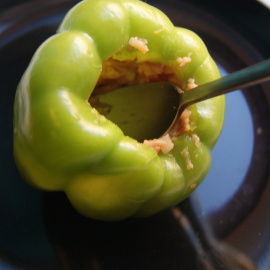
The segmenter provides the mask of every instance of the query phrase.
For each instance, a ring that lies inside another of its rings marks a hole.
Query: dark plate
[[[78,1],[39,1],[27,2],[9,9],[7,4],[2,6],[4,10],[0,17],[0,116],[1,135],[0,163],[0,269],[121,269],[125,270],[164,269],[190,270],[203,269],[255,269],[266,270],[270,268],[270,172],[270,124],[270,85],[266,83],[243,91],[238,91],[227,95],[227,110],[224,130],[213,152],[213,163],[211,171],[203,183],[191,197],[176,207],[149,218],[138,220],[129,220],[115,223],[94,221],[81,216],[72,209],[62,193],[49,194],[37,191],[26,185],[19,175],[13,160],[12,151],[12,133],[13,101],[16,87],[35,50],[48,37],[53,34],[67,10]],[[255,1],[234,1],[168,1],[147,1],[163,10],[175,24],[195,31],[203,38],[223,74],[231,72],[270,57],[270,11]],[[11,0],[10,5],[16,2]]]

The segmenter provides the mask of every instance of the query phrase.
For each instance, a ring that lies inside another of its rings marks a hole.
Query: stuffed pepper
[[[220,77],[218,69],[202,40],[192,31],[174,26],[165,14],[144,2],[136,0],[85,0],[80,2],[70,10],[64,18],[56,33],[42,44],[35,53],[17,88],[14,106],[14,157],[21,174],[28,183],[39,189],[49,191],[64,191],[73,206],[82,214],[93,219],[116,221],[131,217],[146,217],[179,203],[195,190],[208,172],[211,162],[211,151],[221,132],[224,119],[225,101],[223,96],[200,102],[187,108],[182,114],[176,126],[172,132],[161,138],[148,139],[141,142],[124,134],[116,124],[97,111],[89,101],[93,92],[108,91],[124,86],[159,81],[166,81],[177,85],[184,91]]]

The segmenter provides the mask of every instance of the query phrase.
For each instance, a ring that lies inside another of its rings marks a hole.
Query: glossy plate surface
[[[9,9],[7,5],[0,18],[0,116],[0,139],[0,269],[119,269],[127,270],[162,269],[229,269],[253,269],[266,270],[270,268],[270,141],[270,87],[269,82],[243,91],[238,91],[227,95],[227,110],[224,130],[213,152],[213,162],[211,171],[203,183],[190,198],[178,206],[146,219],[112,223],[95,221],[82,217],[71,208],[64,195],[59,193],[48,194],[32,189],[20,177],[13,160],[12,151],[12,131],[13,103],[16,87],[35,50],[46,38],[53,34],[67,10],[78,1],[35,1],[17,5]],[[255,1],[248,2],[244,8],[238,1],[219,2],[215,1],[187,1],[147,1],[163,10],[175,24],[193,30],[203,38],[213,57],[217,62],[223,75],[270,57],[270,37],[269,28],[265,26],[270,24],[270,11]]]

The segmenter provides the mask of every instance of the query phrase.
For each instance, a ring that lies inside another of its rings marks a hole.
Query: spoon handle
[[[181,102],[181,111],[188,106],[194,103],[208,99],[217,96],[237,90],[243,88],[247,87],[252,86],[265,81],[270,80],[270,59],[268,59],[259,63],[228,75],[221,78],[208,83],[204,84],[186,92],[180,96]]]

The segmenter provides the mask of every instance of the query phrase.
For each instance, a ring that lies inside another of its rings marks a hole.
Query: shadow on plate
[[[215,238],[205,220],[197,217],[192,201],[188,199],[178,206],[151,217],[143,219],[130,219],[119,222],[105,222],[93,220],[83,217],[73,209],[64,194],[60,193],[44,194],[44,212],[45,228],[62,264],[64,269],[72,269],[117,270],[169,269],[184,270],[188,269],[209,270],[215,269],[232,270],[256,270],[255,266],[245,255]]]

